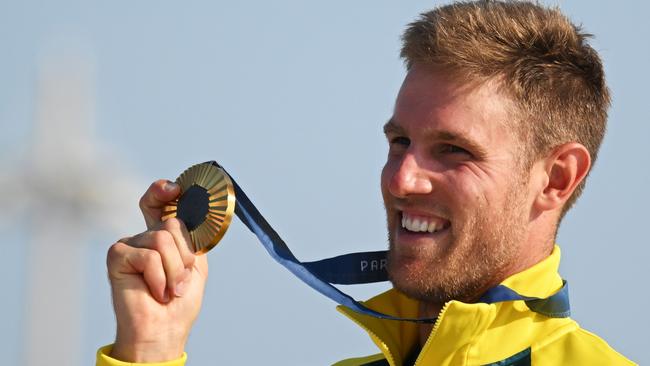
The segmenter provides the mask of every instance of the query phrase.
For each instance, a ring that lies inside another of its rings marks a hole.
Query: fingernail
[[[176,297],[181,297],[184,295],[186,288],[187,280],[183,280],[185,281],[182,281],[175,286],[174,292]]]
[[[164,184],[163,188],[165,191],[170,192],[176,189],[178,185],[176,183],[169,181],[168,181]]]
[[[191,274],[192,274],[190,269],[186,268],[183,276],[183,280],[178,283],[175,287],[174,292],[176,297],[182,297],[185,293],[187,286],[187,285],[191,279]]]

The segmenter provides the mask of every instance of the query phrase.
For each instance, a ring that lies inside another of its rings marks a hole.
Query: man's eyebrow
[[[487,154],[484,148],[480,144],[475,141],[453,132],[444,130],[432,133],[430,136],[442,141],[458,144],[467,149],[471,151],[476,157],[481,158],[485,157]]]
[[[395,134],[404,134],[405,132],[403,128],[394,122],[394,121],[391,117],[385,125],[384,123],[383,130],[384,134],[394,133]]]

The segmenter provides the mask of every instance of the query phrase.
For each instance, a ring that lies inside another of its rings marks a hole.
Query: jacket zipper
[[[445,303],[438,315],[431,332],[424,345],[421,349],[422,350],[426,349],[430,344],[432,341],[445,313],[451,302],[451,301]],[[420,361],[421,361],[421,357],[422,353],[419,354],[413,366],[417,366]]]
[[[359,326],[363,329],[375,340],[379,341],[379,342],[383,346],[379,348],[385,356],[390,365],[395,365],[394,357],[393,356],[390,349],[388,348],[381,338],[376,335],[376,334],[366,327],[355,318],[351,317],[348,317],[351,319]]]

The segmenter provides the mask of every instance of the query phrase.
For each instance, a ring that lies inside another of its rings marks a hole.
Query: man
[[[394,289],[369,300],[366,305],[374,310],[404,318],[437,318],[435,324],[381,320],[343,308],[339,309],[366,329],[381,351],[380,355],[342,361],[339,365],[555,365],[632,364],[597,337],[579,328],[564,307],[566,286],[557,273],[561,250],[553,244],[560,220],[581,193],[604,134],[609,98],[600,58],[587,43],[587,35],[569,22],[559,11],[524,2],[481,2],[447,5],[424,14],[405,31],[402,54],[409,70],[398,96],[393,115],[384,127],[390,148],[381,183],[387,215],[390,248],[388,270]],[[140,200],[148,231],[113,244],[107,256],[117,322],[116,342],[98,352],[98,365],[121,365],[120,361],[180,365],[185,361],[184,346],[200,305],[208,269],[205,256],[193,256],[187,248],[189,237],[182,223],[176,220],[160,221],[161,208],[180,193],[178,186],[162,180],[154,183]]]

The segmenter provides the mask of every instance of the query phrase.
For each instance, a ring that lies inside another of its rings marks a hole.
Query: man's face
[[[496,83],[490,82],[472,87],[445,78],[442,72],[415,65],[409,72],[399,93],[392,119],[384,126],[390,149],[382,174],[382,192],[386,208],[390,248],[388,267],[393,286],[410,296],[423,301],[444,302],[453,299],[472,301],[488,288],[497,284],[516,263],[526,239],[528,218],[532,201],[528,196],[527,175],[516,158],[522,144],[510,124],[509,100],[498,92]]]

